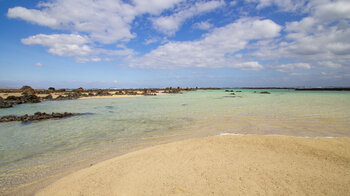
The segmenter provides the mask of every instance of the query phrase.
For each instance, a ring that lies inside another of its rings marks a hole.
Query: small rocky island
[[[75,116],[79,115],[83,115],[79,113],[72,113],[68,112],[60,113],[56,113],[52,112],[51,114],[43,112],[37,112],[32,115],[24,114],[26,115],[20,116],[13,116],[15,115],[4,116],[0,118],[0,123],[3,122],[20,121],[24,122],[33,121],[38,121],[50,119],[58,119],[62,118]]]

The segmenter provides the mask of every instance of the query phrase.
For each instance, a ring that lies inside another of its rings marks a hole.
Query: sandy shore
[[[144,96],[142,95],[112,95],[108,96],[98,96],[82,97],[78,98],[81,99],[93,99],[108,98],[121,98],[125,97],[123,98],[130,97],[135,97]]]
[[[193,139],[147,148],[105,161],[66,176],[38,192],[37,195],[260,195],[350,195],[350,138],[303,138],[280,136],[231,135]]]
[[[88,99],[105,98],[122,98],[131,97],[135,97],[146,96],[141,94],[143,93],[141,92],[137,92],[140,94],[134,95],[114,95],[114,94],[106,96],[97,96],[81,97],[78,99]],[[9,96],[14,96],[18,97],[23,95],[20,93],[0,93],[0,97],[4,98],[5,99]],[[61,95],[64,96],[66,95],[63,93],[51,93],[53,99],[54,99]],[[38,97],[45,97],[50,94],[37,94]],[[163,93],[155,93],[158,95],[165,94]]]

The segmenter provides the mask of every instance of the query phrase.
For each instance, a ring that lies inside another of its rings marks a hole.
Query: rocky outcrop
[[[179,93],[181,93],[181,89],[167,88],[164,90],[164,93],[174,94]]]
[[[13,105],[17,104],[30,103],[37,103],[41,102],[39,97],[35,95],[23,95],[25,96],[20,96],[18,97],[14,96],[10,96],[5,99],[5,103],[6,102]]]
[[[42,101],[46,101],[54,99],[53,98],[51,94],[50,94],[46,96],[41,98]]]
[[[29,86],[23,86],[21,89],[23,97],[24,96],[36,95],[35,94],[35,90]]]
[[[125,92],[120,90],[118,91],[117,92],[116,90],[115,95],[125,95]]]
[[[0,118],[0,122],[4,122],[19,121],[25,122],[32,121],[37,121],[51,119],[56,119],[68,117],[79,115],[82,115],[79,113],[72,113],[68,112],[62,113],[56,113],[52,112],[51,114],[43,112],[37,112],[33,114],[35,115],[30,115],[26,114],[22,116],[14,116],[12,115],[8,116],[4,116]]]
[[[137,95],[137,92],[135,91],[126,91],[126,95]]]
[[[80,98],[82,95],[79,93],[67,93],[66,96],[60,95],[59,96],[54,99],[56,100],[71,100]]]
[[[14,105],[10,103],[5,100],[1,97],[0,98],[0,108],[8,108],[13,106]]]
[[[96,93],[96,96],[107,96],[111,95],[108,91],[100,90],[99,89]]]

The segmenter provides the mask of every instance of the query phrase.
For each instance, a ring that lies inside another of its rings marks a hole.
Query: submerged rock
[[[271,94],[271,93],[267,91],[264,91],[260,92],[260,94]]]
[[[13,116],[15,115],[4,116],[0,118],[0,122],[4,122],[19,121],[25,122],[32,121],[37,121],[49,119],[56,119],[74,116],[81,115],[83,114],[78,113],[69,113],[71,112],[58,113],[52,112],[51,114],[43,112],[37,112],[33,114],[35,115],[30,115],[26,114],[22,116]]]

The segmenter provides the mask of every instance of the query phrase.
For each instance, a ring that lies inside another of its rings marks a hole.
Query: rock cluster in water
[[[41,102],[41,100],[38,96],[34,95],[24,95],[22,96],[17,96],[19,97],[14,96],[10,96],[5,99],[4,100],[1,96],[0,99],[0,108],[7,108],[11,107],[16,104],[31,103],[37,103]]]
[[[79,113],[69,113],[71,112],[58,113],[52,112],[51,114],[43,112],[37,112],[33,114],[35,115],[30,115],[26,114],[22,116],[15,116],[11,115],[7,116],[4,116],[0,118],[0,122],[4,122],[19,121],[25,122],[32,121],[37,121],[51,119],[56,119],[74,116],[78,115],[82,115]]]

